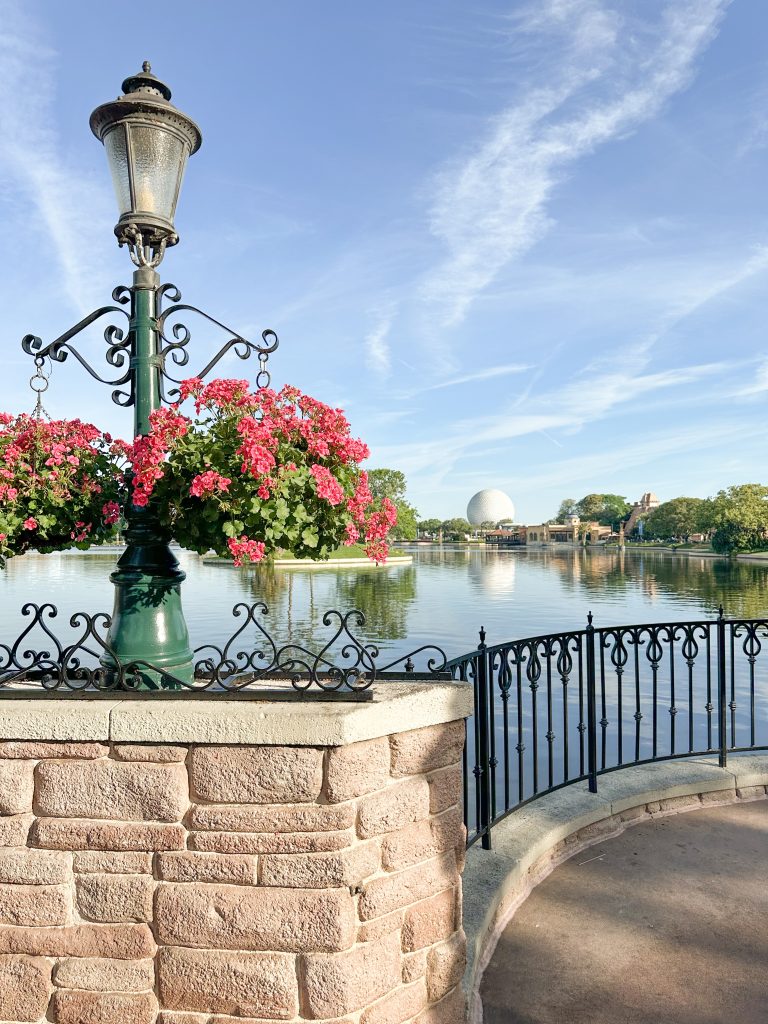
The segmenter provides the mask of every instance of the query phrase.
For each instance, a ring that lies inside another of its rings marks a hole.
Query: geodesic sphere
[[[487,521],[496,523],[502,520],[514,520],[515,510],[514,504],[507,494],[497,489],[484,489],[474,495],[470,500],[467,507],[467,521],[474,526],[478,526]]]

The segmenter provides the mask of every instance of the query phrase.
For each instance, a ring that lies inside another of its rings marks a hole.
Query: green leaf
[[[317,547],[319,538],[317,530],[313,527],[307,527],[302,531],[301,538],[303,543],[308,547],[313,549]]]

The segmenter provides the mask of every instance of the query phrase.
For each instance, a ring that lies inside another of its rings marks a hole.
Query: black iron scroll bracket
[[[251,341],[199,308],[181,302],[181,293],[175,285],[167,283],[158,288],[157,305],[157,328],[161,341],[159,356],[162,399],[167,402],[177,401],[179,394],[178,387],[165,392],[164,383],[180,384],[182,379],[173,376],[168,371],[169,362],[180,367],[189,364],[188,344],[191,338],[191,332],[187,325],[180,320],[173,321],[180,313],[193,313],[228,335],[228,339],[202,369],[193,376],[204,380],[228,353],[233,352],[240,360],[248,360],[253,354],[258,357],[260,367],[256,380],[257,388],[269,387],[270,375],[266,368],[268,357],[279,347],[279,339],[273,330],[267,329],[262,332],[261,343]],[[163,311],[162,303],[166,296],[173,304]]]
[[[416,681],[450,680],[446,657],[442,649],[428,644],[380,667],[378,646],[360,639],[353,630],[365,625],[364,615],[355,609],[344,614],[333,609],[323,616],[323,625],[334,631],[318,652],[294,641],[279,645],[260,621],[269,611],[262,601],[249,606],[242,601],[233,607],[233,617],[243,620],[224,645],[206,644],[196,648],[193,680],[183,680],[144,660],[122,663],[106,640],[112,619],[107,614],[76,613],[68,620],[77,637],[64,644],[51,629],[51,621],[59,613],[50,602],[38,605],[30,602],[23,606],[22,615],[30,620],[13,644],[0,643],[0,698],[116,694],[139,697],[236,696],[266,700],[372,700],[374,681],[399,678]],[[162,679],[157,688],[147,689],[147,676]],[[414,659],[423,655],[427,666],[418,672]]]

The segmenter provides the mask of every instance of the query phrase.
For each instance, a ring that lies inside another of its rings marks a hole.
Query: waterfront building
[[[567,523],[523,525],[516,525],[507,529],[498,529],[486,532],[485,539],[486,544],[501,548],[518,547],[540,547],[554,545],[562,545],[575,546],[584,543],[592,543],[603,542],[613,535],[611,528],[595,522],[583,523],[575,516],[569,516]]]

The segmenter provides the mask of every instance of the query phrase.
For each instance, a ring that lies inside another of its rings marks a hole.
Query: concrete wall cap
[[[0,701],[0,740],[78,740],[149,743],[244,744],[311,746],[339,746],[469,717],[473,711],[472,686],[466,683],[389,681],[374,684],[374,698],[371,702],[261,701],[239,698],[220,700],[159,698],[111,700],[46,698]]]

